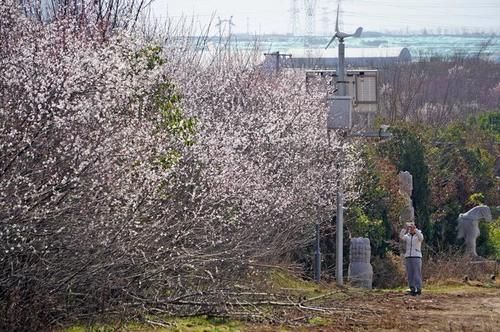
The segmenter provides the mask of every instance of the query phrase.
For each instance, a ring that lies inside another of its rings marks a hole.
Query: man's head
[[[416,228],[415,223],[411,222],[410,222],[406,224],[407,231],[412,234],[414,234],[416,232]]]

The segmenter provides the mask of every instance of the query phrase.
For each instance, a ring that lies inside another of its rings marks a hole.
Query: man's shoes
[[[408,295],[415,296],[417,293],[414,287],[410,287],[410,289],[407,293]]]
[[[407,294],[413,296],[421,295],[422,290],[414,287],[410,287],[409,291],[407,291]]]

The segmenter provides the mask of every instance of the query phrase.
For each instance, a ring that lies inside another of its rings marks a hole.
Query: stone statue
[[[358,237],[360,238],[352,238],[350,245],[350,261],[348,269],[348,275],[352,285],[358,287],[370,289],[372,288],[373,272],[373,268],[370,263],[371,253],[370,240],[367,238]]]
[[[413,187],[413,179],[411,174],[407,171],[403,171],[398,174],[399,186],[399,191],[403,198],[404,202],[404,206],[400,212],[400,220],[404,223],[410,222],[414,222],[414,210],[411,198]]]
[[[480,205],[473,208],[467,212],[459,215],[457,228],[458,232],[457,239],[464,238],[466,247],[466,254],[470,255],[475,257],[478,256],[476,250],[476,240],[480,234],[479,223],[480,220],[492,221],[492,216],[491,211],[489,207],[485,205]]]
[[[399,190],[401,194],[406,196],[411,197],[412,192],[413,188],[413,179],[411,174],[407,171],[401,171],[398,176],[399,184],[400,189]]]

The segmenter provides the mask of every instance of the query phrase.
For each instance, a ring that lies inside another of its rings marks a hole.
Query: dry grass
[[[406,274],[403,259],[399,256],[395,255],[389,252],[384,258],[376,257],[372,259],[372,264],[374,272],[373,286],[380,289],[383,288],[397,288],[406,285]]]
[[[480,283],[485,285],[493,281],[492,277],[499,273],[500,265],[493,260],[478,259],[473,260],[469,257],[458,255],[443,254],[443,255],[426,258],[423,261],[423,278],[426,285],[462,285],[466,282],[471,283]],[[385,258],[373,258],[372,263],[374,271],[374,277],[373,284],[375,288],[387,288],[391,289],[405,287],[406,283],[406,275],[403,258],[389,253]]]
[[[441,257],[435,257],[427,259],[424,262],[423,274],[424,280],[429,284],[448,282],[455,282],[471,281],[487,283],[492,281],[492,277],[498,272],[495,260],[473,260],[469,257],[456,255],[452,256],[446,255]]]

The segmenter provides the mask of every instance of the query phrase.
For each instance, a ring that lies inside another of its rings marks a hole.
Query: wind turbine
[[[338,64],[337,75],[338,79],[337,81],[339,85],[338,93],[341,97],[346,95],[345,83],[345,68],[344,64],[345,56],[345,50],[344,39],[348,37],[360,37],[363,29],[362,27],[358,27],[355,32],[356,33],[350,34],[339,31],[339,18],[340,4],[338,4],[336,20],[335,29],[335,33],[325,48],[326,50],[337,38],[339,43],[338,48]]]
[[[337,8],[337,12],[335,28],[335,33],[325,48],[326,49],[333,43],[336,38],[340,41],[338,42],[343,42],[344,38],[351,37],[360,37],[363,29],[362,27],[358,27],[355,32],[356,33],[350,34],[339,31],[339,21],[340,3]]]

